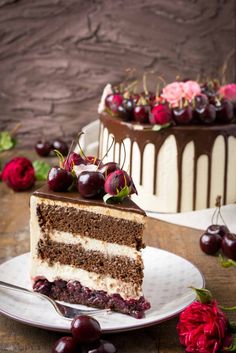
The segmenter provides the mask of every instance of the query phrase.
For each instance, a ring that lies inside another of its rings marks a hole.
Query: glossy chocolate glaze
[[[55,192],[49,189],[46,183],[44,186],[34,192],[33,195],[43,198],[52,200],[72,203],[77,204],[82,204],[90,206],[91,205],[116,209],[121,211],[130,212],[134,212],[144,216],[146,215],[144,211],[139,207],[128,197],[124,199],[121,203],[108,204],[104,203],[103,199],[86,199],[81,197],[79,193],[75,191],[61,192]]]
[[[177,211],[181,212],[182,182],[182,161],[184,149],[189,142],[193,142],[195,150],[194,157],[194,176],[193,199],[193,211],[196,207],[197,168],[198,158],[202,155],[206,155],[208,159],[208,164],[207,207],[211,206],[210,205],[211,176],[212,152],[215,140],[219,135],[223,136],[225,144],[225,159],[224,182],[224,192],[223,203],[226,204],[227,184],[228,147],[228,137],[231,136],[236,137],[236,124],[208,125],[182,125],[170,127],[159,131],[151,130],[152,125],[138,125],[134,123],[128,123],[116,118],[110,116],[106,113],[102,113],[100,117],[103,126],[107,128],[110,134],[113,134],[116,142],[120,144],[126,138],[130,138],[131,142],[130,157],[130,166],[132,166],[132,156],[133,142],[136,142],[139,146],[141,158],[140,183],[142,186],[143,178],[143,172],[142,168],[143,164],[143,154],[146,144],[150,143],[154,144],[155,148],[153,191],[154,195],[156,190],[157,168],[157,159],[160,148],[166,139],[171,135],[175,136],[177,147],[178,184],[178,192]]]

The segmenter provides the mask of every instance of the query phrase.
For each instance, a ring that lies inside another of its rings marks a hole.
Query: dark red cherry
[[[57,341],[56,341],[52,348],[51,353],[78,353],[82,352],[76,341],[72,337],[66,336],[61,338]]]
[[[226,99],[224,99],[219,103],[215,105],[216,109],[216,121],[220,123],[226,123],[226,124],[231,122],[234,116],[234,113],[233,104],[230,100]]]
[[[216,118],[216,110],[214,105],[210,104],[206,106],[205,109],[197,111],[195,111],[197,118],[202,122],[206,124],[209,124],[214,122]]]
[[[101,173],[97,171],[84,171],[79,175],[78,180],[78,185],[77,183],[79,193],[84,197],[87,198],[98,198],[103,196],[104,192],[104,187],[105,179],[102,173]]]
[[[203,233],[201,237],[200,238],[200,246],[203,252],[210,255],[213,255],[217,253],[221,246],[221,242],[222,240],[221,236],[219,234],[219,227],[214,227],[210,226],[213,228],[208,227],[207,232]]]
[[[111,173],[115,171],[120,169],[119,165],[117,163],[113,162],[109,162],[103,165],[104,166],[99,167],[99,172],[103,174],[105,178]]]
[[[56,167],[52,167],[49,171],[47,180],[49,188],[54,191],[58,192],[62,192],[65,191],[72,185],[73,181],[73,177],[71,173],[59,167],[55,166]]]
[[[192,121],[193,117],[193,113],[191,105],[186,107],[180,108],[174,108],[173,111],[173,117],[176,123],[179,124],[188,124]]]
[[[170,108],[165,104],[157,104],[152,108],[149,116],[149,120],[151,124],[165,125],[166,124],[170,123],[172,120],[172,114]]]
[[[223,236],[222,241],[221,248],[224,255],[233,260],[236,261],[236,234],[232,233],[228,233]]]
[[[50,154],[51,148],[51,143],[50,143],[47,141],[38,141],[35,146],[35,149],[38,155],[44,157],[48,156]]]
[[[201,113],[206,107],[209,103],[208,98],[205,94],[199,94],[194,97],[194,104],[193,104],[196,111]]]
[[[126,186],[131,187],[132,185],[132,180],[129,175],[125,171],[121,170],[117,170],[111,173],[110,173],[106,179],[104,187],[106,193],[107,193],[111,195],[116,195]]]
[[[138,105],[134,107],[134,120],[139,123],[142,124],[148,123],[149,122],[149,118],[150,106],[148,105]]]
[[[57,139],[53,141],[52,145],[52,149],[54,150],[58,150],[63,156],[67,156],[68,152],[68,145],[64,141],[60,139]]]
[[[78,154],[74,152],[73,152],[64,160],[63,167],[68,171],[72,171],[74,165],[87,164],[87,162]]]
[[[101,335],[101,328],[99,322],[95,319],[91,317],[85,315],[81,315],[74,318],[71,324],[71,330],[73,338],[79,343],[89,343],[94,341],[99,340],[99,339]]]
[[[120,94],[118,93],[114,93],[116,94],[110,94],[106,97],[105,102],[106,107],[110,109],[113,113],[117,113],[118,107],[122,104],[123,100],[123,96]]]
[[[219,234],[221,237],[222,237],[228,233],[230,233],[230,232],[227,226],[225,225],[220,225]]]
[[[97,165],[102,166],[101,160],[94,156],[87,156],[85,160],[88,164],[93,164],[99,166]]]
[[[133,112],[134,104],[132,100],[130,99],[124,99],[121,105],[118,107],[117,112],[118,116],[122,119],[126,121],[131,121],[133,118]]]
[[[117,351],[115,346],[111,343],[107,341],[103,340],[101,340],[100,343],[100,345],[96,348],[89,350],[88,353],[116,353]]]

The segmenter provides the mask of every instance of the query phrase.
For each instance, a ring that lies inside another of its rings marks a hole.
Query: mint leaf
[[[123,201],[123,199],[129,195],[131,190],[130,187],[126,186],[116,195],[106,194],[105,194],[103,198],[103,201],[106,203],[119,203]]]
[[[196,299],[201,303],[203,304],[210,303],[212,300],[212,295],[210,291],[206,289],[202,288],[198,288],[190,287],[194,292],[195,290],[196,295]]]
[[[231,259],[226,259],[221,256],[223,255],[219,255],[219,261],[221,266],[225,268],[231,267],[232,266],[236,267],[236,261],[235,261]]]
[[[15,139],[13,139],[10,133],[6,131],[2,131],[4,132],[0,132],[0,152],[2,152],[10,149],[14,147],[16,143]]]
[[[33,165],[35,173],[36,180],[41,181],[45,181],[47,178],[48,173],[50,169],[50,165],[43,161],[37,160],[33,162]]]
[[[152,130],[155,131],[159,131],[165,128],[169,128],[167,127],[171,126],[171,122],[166,124],[160,125],[157,124],[153,125]]]

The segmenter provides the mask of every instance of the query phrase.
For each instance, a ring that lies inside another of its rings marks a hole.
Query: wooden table
[[[179,255],[189,260],[199,268],[205,276],[207,288],[211,290],[213,294],[223,306],[232,306],[236,304],[236,280],[235,282],[236,268],[231,268],[225,269],[220,267],[216,258],[203,254],[199,247],[199,239],[201,232],[197,230],[170,224],[149,218],[147,222],[147,227],[145,233],[145,240],[148,245],[167,250]],[[0,190],[0,263],[20,254],[29,251],[29,200],[30,192],[24,192],[18,193],[14,192],[1,183]],[[166,322],[147,328],[125,333],[111,334],[103,337],[114,343],[117,347],[119,353],[142,353],[147,352],[154,353],[175,353],[184,351],[180,345],[176,331],[177,317]],[[4,316],[0,316],[0,352],[49,353],[53,342],[59,338],[61,334],[55,333],[32,327],[16,322]]]

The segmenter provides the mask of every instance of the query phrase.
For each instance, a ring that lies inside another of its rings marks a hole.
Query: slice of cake
[[[34,290],[47,295],[54,299],[101,308],[107,308],[139,318],[144,317],[144,311],[151,306],[144,298],[142,293],[143,271],[143,263],[140,249],[144,247],[143,238],[143,233],[145,221],[145,213],[127,196],[121,203],[107,204],[101,199],[85,199],[77,191],[69,192],[56,192],[49,189],[48,184],[31,195],[30,207],[31,213],[30,227],[31,237],[31,274]]]

